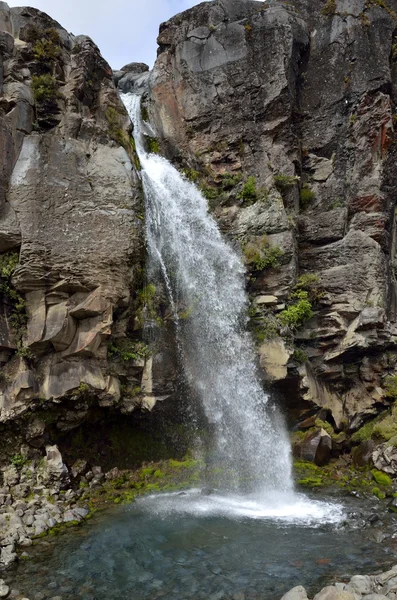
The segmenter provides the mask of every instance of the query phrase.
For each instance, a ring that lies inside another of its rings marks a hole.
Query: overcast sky
[[[199,0],[33,0],[28,4],[47,13],[56,20],[66,29],[76,35],[83,34],[89,35],[99,47],[102,53],[114,70],[130,62],[144,62],[152,66],[155,59],[157,46],[156,41],[159,24],[176,14],[199,3]],[[7,0],[8,4],[13,7],[26,5],[28,2]]]

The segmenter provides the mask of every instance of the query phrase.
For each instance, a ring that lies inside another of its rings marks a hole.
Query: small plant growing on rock
[[[145,136],[146,141],[147,149],[148,152],[154,154],[160,154],[160,144],[157,138],[151,137],[149,136]]]
[[[291,295],[294,303],[280,313],[278,317],[281,324],[290,328],[291,329],[296,329],[313,316],[312,304],[310,302],[308,296],[308,292],[304,291],[298,291]]]
[[[17,355],[27,358],[31,358],[33,353],[27,348],[23,347],[22,340],[26,327],[27,319],[26,302],[22,295],[16,290],[12,283],[12,276],[19,262],[19,254],[12,252],[0,254],[0,293],[7,299],[11,306],[11,315],[9,320],[14,330],[17,343]]]
[[[11,459],[11,463],[17,467],[22,467],[28,462],[29,462],[23,455],[19,454],[15,454]]]
[[[309,205],[311,203],[315,200],[315,194],[307,183],[305,183],[302,187],[300,191],[300,209],[305,210]]]
[[[273,180],[276,187],[280,192],[281,193],[285,192],[288,189],[293,186],[299,181],[299,177],[295,176],[290,176],[282,174],[276,174],[278,175],[274,175]]]
[[[224,173],[222,177],[222,189],[227,190],[231,189],[237,185],[242,179],[242,174],[240,173],[234,173],[236,174],[228,173]]]
[[[267,268],[275,268],[280,266],[282,257],[284,256],[283,250],[278,246],[271,246],[268,240],[267,236],[263,236],[259,243],[255,244],[252,242],[244,245],[243,250],[246,264],[252,267],[253,270],[257,271],[261,271]]]
[[[120,145],[127,149],[130,143],[129,137],[127,133],[123,130],[122,126],[124,115],[117,110],[113,107],[108,107],[105,113],[105,117],[108,123],[109,129],[109,133],[110,137]]]
[[[108,348],[108,353],[110,357],[124,361],[133,361],[147,358],[150,353],[148,346],[143,342],[124,338],[119,340],[109,343]]]
[[[257,326],[253,329],[253,333],[255,338],[257,342],[264,342],[273,339],[279,335],[279,324],[276,318],[272,315],[265,315],[260,321]]]
[[[296,348],[293,353],[292,358],[292,360],[299,364],[303,364],[307,362],[308,360],[308,356],[306,352],[300,348]]]
[[[385,378],[384,383],[384,388],[386,391],[386,397],[391,398],[395,400],[397,399],[397,375],[390,375]]]
[[[257,199],[257,195],[256,182],[255,177],[252,176],[248,178],[248,179],[245,183],[241,191],[238,195],[237,197],[240,199],[251,201],[252,203]]]
[[[309,298],[310,302],[315,305],[323,298],[324,292],[322,288],[320,279],[318,275],[314,273],[307,273],[298,277],[297,284],[296,282],[295,289],[297,291],[307,291]]]
[[[336,2],[336,0],[327,0],[327,1],[324,7],[322,8],[321,13],[326,16],[333,16],[336,12],[337,7]]]
[[[81,382],[78,387],[76,391],[78,395],[82,395],[86,394],[89,390],[89,385],[83,382]]]
[[[196,170],[192,168],[184,168],[182,171],[183,174],[189,181],[196,182],[198,181],[200,177],[200,173]]]
[[[56,81],[54,77],[48,73],[41,75],[32,77],[32,87],[35,100],[37,103],[53,102],[57,99],[58,95],[58,86]]]

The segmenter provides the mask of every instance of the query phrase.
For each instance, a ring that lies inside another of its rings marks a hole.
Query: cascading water
[[[123,100],[133,121],[136,147],[142,168],[141,174],[146,202],[147,241],[150,257],[159,263],[168,287],[172,303],[183,304],[187,316],[179,329],[186,377],[198,394],[208,420],[214,432],[214,453],[217,462],[226,467],[227,481],[222,482],[226,487],[285,492],[292,489],[290,448],[282,422],[263,391],[257,375],[254,350],[248,333],[244,332],[247,304],[244,282],[244,267],[238,256],[222,237],[215,221],[208,211],[207,202],[195,185],[188,181],[163,157],[147,153],[144,147],[139,96],[124,95]]]

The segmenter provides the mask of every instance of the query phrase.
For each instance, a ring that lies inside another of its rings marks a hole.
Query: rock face
[[[283,336],[288,358],[279,356],[270,378],[289,394],[289,408],[303,412],[315,406],[328,410],[328,420],[337,429],[357,429],[367,418],[388,406],[391,397],[385,377],[397,375],[396,356],[395,202],[396,174],[395,112],[397,69],[395,42],[397,1],[382,3],[369,0],[295,0],[290,3],[237,0],[216,0],[202,3],[160,25],[159,54],[150,78],[147,105],[151,122],[155,125],[164,151],[201,186],[222,229],[236,247],[240,245],[249,273],[248,289],[252,299],[251,327],[259,343],[262,366],[273,365],[275,339]]]
[[[70,35],[46,14],[31,8],[10,8],[2,2],[0,8],[0,352],[1,373],[0,394],[0,424],[3,443],[0,461],[18,451],[18,444],[25,440],[34,448],[45,447],[50,425],[62,431],[74,428],[88,418],[91,410],[100,407],[128,413],[142,405],[141,378],[152,379],[151,366],[156,360],[147,361],[148,351],[142,341],[143,315],[147,298],[143,273],[143,203],[137,159],[131,139],[131,124],[113,83],[112,72],[89,37]],[[158,383],[152,381],[151,405],[155,405]],[[135,66],[129,65],[124,68],[131,74]],[[135,65],[143,73],[145,66]]]

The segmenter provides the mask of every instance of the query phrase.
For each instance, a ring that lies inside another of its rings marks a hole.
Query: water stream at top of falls
[[[134,138],[142,169],[141,173],[146,205],[146,233],[148,250],[152,261],[157,262],[163,274],[172,304],[182,304],[186,309],[187,316],[177,329],[183,357],[183,368],[189,384],[198,394],[214,436],[214,453],[217,463],[227,468],[227,481],[222,484],[228,488],[289,492],[292,488],[290,446],[281,418],[263,390],[258,376],[254,348],[249,334],[245,331],[247,304],[243,265],[237,254],[223,238],[215,221],[208,211],[207,202],[196,186],[183,177],[165,158],[145,151],[143,129],[148,126],[141,121],[140,97],[132,94],[125,94],[122,99],[134,124]]]

